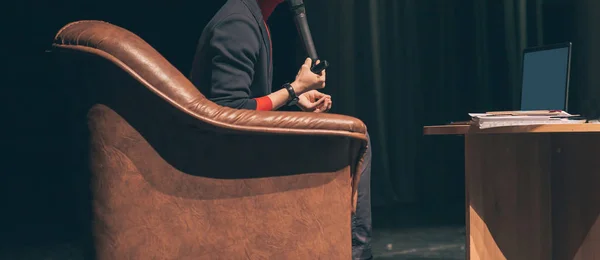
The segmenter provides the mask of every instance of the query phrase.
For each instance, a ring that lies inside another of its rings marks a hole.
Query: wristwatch
[[[286,88],[289,94],[289,98],[287,104],[288,106],[292,106],[297,104],[299,99],[295,91],[290,83],[286,83],[282,86],[285,88]]]

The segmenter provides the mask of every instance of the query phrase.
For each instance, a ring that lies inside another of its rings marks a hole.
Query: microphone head
[[[290,10],[297,15],[300,15],[305,13],[305,10],[303,0],[285,0],[290,6]]]

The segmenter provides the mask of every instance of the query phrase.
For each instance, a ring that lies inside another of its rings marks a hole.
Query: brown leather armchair
[[[355,202],[356,188],[359,178],[357,173],[366,147],[366,127],[360,120],[342,115],[293,112],[262,112],[232,109],[216,105],[205,98],[191,82],[146,42],[127,30],[102,21],[78,21],[65,26],[56,35],[52,50],[64,81],[65,95],[71,96],[72,115],[73,165],[84,166],[76,174],[89,177],[89,200],[91,213],[94,255],[99,259],[351,259],[351,231],[350,218]]]

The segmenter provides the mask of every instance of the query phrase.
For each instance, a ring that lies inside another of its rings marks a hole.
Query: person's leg
[[[371,205],[370,187],[371,167],[371,143],[369,138],[367,152],[364,162],[360,171],[362,174],[359,182],[357,191],[358,195],[356,213],[352,215],[352,254],[354,260],[361,260],[372,259],[371,241],[372,237]],[[369,136],[367,132],[367,138]]]

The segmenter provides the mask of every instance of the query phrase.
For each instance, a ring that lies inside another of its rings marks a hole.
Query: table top
[[[600,132],[600,124],[596,123],[582,123],[580,124],[556,124],[540,125],[520,126],[498,127],[496,128],[480,129],[476,126],[466,125],[449,125],[427,126],[424,127],[424,135],[456,135],[479,134],[506,134],[529,133],[567,133],[571,132],[575,133],[577,132],[581,133],[586,132]]]

